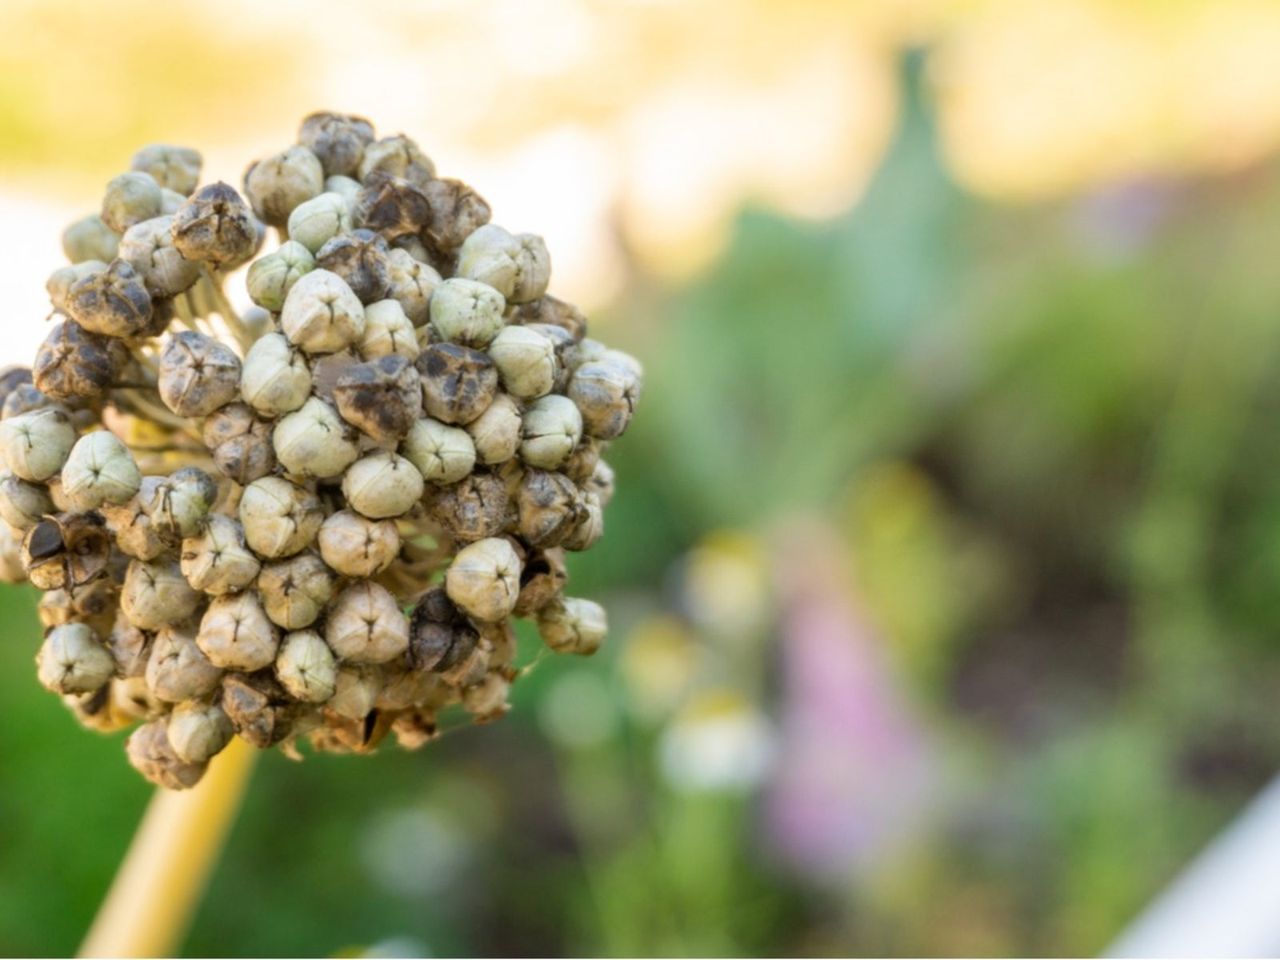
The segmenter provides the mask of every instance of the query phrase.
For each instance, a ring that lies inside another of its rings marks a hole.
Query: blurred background
[[[632,429],[610,452],[620,483],[601,545],[571,569],[573,591],[606,601],[613,627],[607,648],[591,660],[544,659],[515,688],[513,714],[493,727],[456,729],[418,755],[388,749],[373,758],[265,758],[184,950],[195,955],[415,954],[1089,954],[1099,952],[1280,767],[1280,258],[1280,5],[1239,0],[841,3],[761,0],[346,3],[306,0],[90,4],[7,0],[0,12],[0,271],[6,306],[0,361],[28,362],[44,333],[45,285],[65,222],[96,208],[102,186],[147,141],[187,143],[206,152],[208,173],[237,183],[246,162],[291,143],[299,119],[314,109],[350,110],[417,139],[443,172],[475,184],[504,226],[545,234],[556,266],[551,291],[585,306],[600,337],[643,358],[647,390]],[[47,955],[75,950],[150,792],[112,743],[84,732],[34,678],[35,593],[4,587],[0,608],[0,954]]]

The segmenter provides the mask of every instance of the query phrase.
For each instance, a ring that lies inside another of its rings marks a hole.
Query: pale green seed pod
[[[401,539],[394,522],[373,520],[349,510],[343,510],[334,513],[323,522],[318,535],[318,546],[325,564],[342,575],[355,578],[370,577],[387,568],[399,556]]]
[[[49,629],[37,657],[38,676],[40,683],[52,692],[63,694],[91,693],[103,687],[114,674],[115,664],[111,654],[89,626],[81,623],[69,623]]]
[[[287,228],[290,239],[306,247],[313,255],[328,241],[339,234],[348,232],[353,228],[350,203],[341,192],[327,191],[297,206],[290,215]]]
[[[162,201],[160,186],[149,174],[133,171],[114,177],[107,185],[100,217],[109,229],[121,235],[135,224],[161,215]]]
[[[252,483],[244,490],[239,507],[240,521],[250,548],[261,557],[274,559],[292,555],[304,549],[314,541],[324,517],[321,503],[314,493],[278,477],[265,477]]]
[[[24,480],[41,483],[60,471],[76,441],[76,431],[67,413],[59,407],[50,407],[29,412],[0,421],[0,451],[10,472]]]
[[[364,308],[357,296],[337,274],[317,268],[300,278],[289,291],[281,312],[281,328],[290,342],[311,354],[322,354],[340,351],[358,341],[364,330]]]
[[[126,755],[131,765],[148,780],[157,785],[170,790],[188,789],[196,785],[203,776],[207,768],[207,763],[188,763],[179,758],[168,740],[167,725],[164,719],[156,719],[142,725],[133,732],[126,742]]]
[[[248,549],[241,526],[235,519],[219,514],[208,517],[203,531],[198,536],[183,539],[180,557],[181,570],[192,587],[204,593],[216,596],[243,590],[250,586],[258,575],[261,565],[256,556]]]
[[[549,604],[537,613],[537,627],[540,635],[549,648],[558,653],[569,653],[589,656],[598,650],[607,634],[607,617],[603,606],[590,600],[578,598],[564,598]]]
[[[550,393],[555,384],[558,367],[554,344],[550,338],[529,326],[505,326],[495,337],[489,346],[489,354],[496,367],[505,390],[513,396],[525,399],[534,399]]]
[[[230,721],[225,712],[219,704],[200,701],[189,701],[176,705],[168,718],[167,734],[174,753],[185,763],[199,764],[207,761],[222,751],[228,744],[234,732]]]
[[[420,351],[415,329],[400,303],[395,299],[385,299],[368,305],[364,308],[365,324],[364,331],[357,345],[357,351],[365,361],[392,355],[402,356],[411,361],[416,360]]]
[[[315,260],[308,248],[299,242],[291,240],[281,245],[276,251],[257,260],[250,266],[246,280],[247,291],[254,303],[271,312],[280,312],[289,291],[300,278],[315,268]]]
[[[91,214],[69,225],[64,231],[62,237],[62,248],[68,260],[74,264],[90,261],[110,262],[117,256],[120,234],[108,227],[99,214]]]
[[[205,697],[216,689],[223,676],[223,671],[211,663],[197,644],[194,633],[189,626],[185,625],[163,628],[156,634],[144,676],[147,687],[153,696],[162,701],[176,703]]]
[[[299,630],[317,621],[332,596],[334,585],[334,575],[315,553],[303,552],[293,557],[265,565],[259,577],[258,588],[267,616],[275,623],[287,630]]]
[[[551,394],[533,401],[525,411],[523,418],[520,456],[527,464],[552,471],[565,462],[581,438],[583,426],[581,414],[575,404],[565,396]]]
[[[148,291],[152,296],[162,298],[172,297],[191,288],[201,278],[199,265],[185,259],[173,245],[172,228],[173,216],[162,215],[133,225],[126,231],[120,243],[118,256],[129,263],[142,278]]]
[[[513,235],[496,224],[487,224],[470,233],[460,248],[456,275],[489,284],[513,304],[527,303],[545,294],[550,278],[550,258],[543,238],[532,234]]]
[[[288,693],[299,701],[310,703],[324,703],[334,695],[337,679],[337,664],[332,652],[317,632],[309,630],[302,630],[289,633],[284,637],[275,665],[276,677]]]
[[[45,516],[54,513],[55,509],[46,487],[40,484],[31,483],[11,474],[6,474],[0,480],[0,518],[16,530],[27,531]]]
[[[362,185],[356,180],[344,175],[334,175],[325,179],[325,191],[342,197],[347,204],[349,211],[354,211],[356,200],[362,189]]]
[[[183,622],[195,612],[200,602],[200,595],[190,587],[176,562],[161,559],[149,562],[134,560],[129,563],[120,597],[121,609],[130,623],[143,630],[156,630]]]
[[[355,461],[344,474],[342,485],[343,494],[350,507],[359,513],[372,519],[388,519],[404,515],[422,498],[425,483],[421,474],[409,460],[389,451],[379,451]]]
[[[324,479],[341,475],[358,457],[359,449],[354,430],[343,421],[334,407],[317,397],[312,397],[297,411],[282,417],[275,429],[273,443],[279,463],[293,476]]]
[[[440,274],[427,263],[417,258],[409,251],[396,246],[388,254],[389,296],[399,302],[414,328],[424,326],[429,320],[430,301],[436,286],[442,282]]]
[[[309,397],[312,386],[312,374],[301,352],[292,346],[282,334],[268,333],[256,341],[246,353],[242,368],[240,391],[243,398],[256,412],[265,417],[275,417],[298,410]]]
[[[514,400],[505,394],[499,394],[482,415],[466,425],[466,430],[473,440],[478,461],[489,466],[505,462],[515,456],[522,439],[522,422],[520,409]]]
[[[278,154],[252,164],[245,173],[244,192],[257,218],[270,226],[286,226],[291,214],[298,206],[322,193],[324,189],[324,173],[318,158],[307,147],[295,145]]]
[[[267,616],[256,591],[250,591],[220,596],[213,600],[201,620],[196,642],[212,664],[223,669],[250,672],[264,668],[274,663],[280,639],[276,629]]]
[[[347,587],[336,598],[326,617],[325,638],[332,651],[341,659],[359,664],[384,663],[404,654],[408,647],[409,633],[408,621],[393,596],[384,588],[369,581],[362,581]]]
[[[472,618],[485,622],[498,622],[510,615],[518,598],[520,586],[521,563],[509,541],[503,538],[493,537],[477,541],[459,550],[446,573],[445,587],[448,598]]]
[[[61,473],[63,493],[79,512],[93,510],[105,503],[119,504],[127,502],[138,492],[142,478],[136,462],[128,449],[115,435],[104,429],[89,433],[80,438],[71,451]]]
[[[149,174],[161,188],[173,191],[183,196],[189,196],[198,185],[202,164],[201,154],[193,148],[163,144],[152,144],[142,148],[135,153],[131,162],[131,170]]]
[[[217,498],[217,486],[209,476],[197,467],[182,467],[154,486],[149,497],[140,502],[157,534],[167,541],[172,542],[197,535],[203,527],[205,520]]]
[[[442,339],[481,349],[487,346],[504,326],[505,301],[500,293],[489,285],[477,281],[459,278],[450,278],[437,285],[431,297],[429,311],[431,324]]]
[[[431,418],[424,418],[416,422],[400,446],[400,453],[411,462],[425,480],[442,485],[456,482],[469,474],[475,465],[477,455],[474,442],[465,429],[450,426]]]
[[[161,211],[162,215],[170,216],[176,213],[181,209],[187,198],[186,196],[173,190],[162,187],[161,192],[162,201],[161,206]]]

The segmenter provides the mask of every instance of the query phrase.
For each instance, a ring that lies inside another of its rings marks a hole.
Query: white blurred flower
[[[775,733],[767,718],[734,690],[706,691],[693,700],[665,731],[657,747],[662,773],[675,789],[690,792],[748,792],[762,783],[771,769],[775,752]]]
[[[377,814],[367,826],[361,839],[361,856],[369,876],[387,892],[408,899],[417,899],[448,894],[474,859],[474,843],[462,824],[447,820],[431,809],[416,807],[384,810]]]

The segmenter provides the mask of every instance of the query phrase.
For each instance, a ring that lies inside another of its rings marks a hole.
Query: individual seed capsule
[[[289,474],[299,477],[329,478],[339,476],[358,456],[358,447],[354,430],[341,419],[333,406],[317,397],[312,397],[297,411],[283,417],[275,427],[273,441],[277,459]]]
[[[317,632],[310,630],[299,630],[287,634],[282,641],[275,665],[275,673],[278,680],[288,693],[299,701],[310,703],[322,703],[330,699],[335,691],[337,667],[333,653]]]
[[[288,340],[309,354],[333,353],[344,349],[360,339],[364,328],[364,312],[360,300],[342,278],[327,270],[317,268],[299,279],[289,291],[281,312],[281,326]]]
[[[60,513],[41,520],[28,531],[22,541],[20,557],[32,584],[40,590],[78,587],[95,579],[104,572],[111,557],[111,539],[99,514]]]
[[[294,145],[282,152],[250,165],[244,175],[244,192],[256,216],[270,226],[285,226],[292,211],[300,204],[320,194],[324,188],[324,171],[318,158],[306,146]]]
[[[429,202],[421,190],[410,181],[379,173],[369,177],[356,195],[353,207],[353,216],[356,224],[376,232],[389,242],[402,236],[415,235],[429,222],[431,214]]]
[[[390,286],[389,263],[389,249],[385,240],[375,232],[361,228],[349,233],[336,236],[325,243],[316,254],[316,267],[334,273],[342,279],[364,305],[386,298]]]
[[[191,148],[161,144],[152,144],[142,148],[135,153],[130,164],[132,170],[150,175],[161,188],[170,190],[184,196],[190,195],[198,185],[202,164],[201,153]]]
[[[400,549],[400,537],[394,522],[372,520],[348,509],[334,513],[323,522],[318,534],[318,546],[325,564],[344,576],[361,578],[372,576],[389,566],[398,556]]]
[[[36,525],[44,516],[55,512],[47,488],[40,484],[32,483],[12,474],[8,474],[0,478],[0,518],[16,530],[25,531]]]
[[[61,404],[41,392],[31,383],[17,384],[5,397],[3,405],[0,409],[0,419],[7,419],[40,409],[53,408],[68,412]]]
[[[443,340],[481,349],[487,346],[504,326],[505,301],[500,293],[485,283],[461,278],[450,278],[437,285],[431,297],[429,313],[432,326]]]
[[[101,213],[102,220],[114,232],[122,234],[135,224],[160,215],[162,202],[159,184],[149,174],[132,171],[116,176],[108,183],[105,191]]]
[[[250,548],[260,556],[273,559],[289,556],[299,552],[313,542],[324,518],[321,503],[314,493],[278,477],[265,477],[252,483],[244,490],[239,507],[239,518]]]
[[[110,337],[129,338],[142,334],[148,327],[152,317],[152,300],[142,276],[127,259],[116,259],[105,270],[89,273],[73,283],[68,292],[66,305],[73,318],[84,329],[92,333]],[[131,234],[140,228],[131,228]]]
[[[304,357],[283,335],[269,332],[254,342],[245,355],[241,381],[241,395],[246,402],[264,417],[275,417],[297,410],[306,402],[312,388],[312,375]]]
[[[361,357],[366,360],[373,360],[382,357],[396,355],[404,357],[410,361],[416,360],[420,351],[415,329],[398,301],[390,298],[365,306],[365,329],[356,347]]]
[[[126,754],[131,765],[150,782],[170,790],[188,789],[195,786],[203,776],[207,768],[207,763],[192,763],[180,760],[169,741],[165,719],[156,719],[140,726],[131,734],[126,742]]]
[[[353,212],[356,199],[363,185],[358,181],[349,176],[335,175],[326,178],[325,185],[326,192],[337,194],[346,202],[348,212]],[[350,230],[354,224],[348,223],[345,229]]]
[[[237,356],[227,347],[208,336],[194,331],[180,331],[170,336],[161,355],[158,389],[161,399],[170,410],[182,417],[203,417],[235,399],[239,393],[241,364]]]
[[[145,481],[140,491],[140,505],[149,518],[153,529],[167,544],[174,544],[184,538],[194,536],[202,529],[205,519],[217,497],[217,486],[207,474],[195,467],[182,467],[153,485]]]
[[[326,709],[348,720],[363,720],[372,712],[383,681],[382,670],[376,665],[349,663],[341,666],[336,671],[334,692],[326,704]]]
[[[47,408],[10,417],[0,422],[0,448],[9,471],[21,479],[34,482],[44,481],[60,471],[76,441],[76,432],[67,413],[59,408]]]
[[[246,281],[247,290],[254,303],[271,312],[278,312],[282,309],[286,296],[297,280],[316,267],[315,260],[310,250],[300,242],[290,240],[281,245],[276,251],[257,260],[250,266]]]
[[[405,656],[382,666],[382,684],[373,707],[380,711],[395,711],[408,709],[422,702],[439,696],[439,689],[444,683],[438,675],[426,671],[413,669]]]
[[[619,365],[605,361],[595,361],[582,364],[576,368],[568,385],[568,396],[581,412],[584,428],[591,436],[603,439],[612,439],[621,435],[629,423],[634,410],[638,381],[627,375],[627,371]]]
[[[372,519],[387,519],[401,516],[409,511],[422,497],[424,488],[423,478],[410,461],[389,451],[380,451],[361,458],[351,465],[343,477],[342,488],[343,494],[350,507],[359,513]]]
[[[287,630],[299,630],[312,624],[318,619],[333,594],[334,575],[315,553],[303,552],[293,557],[268,564],[264,567],[258,581],[258,588],[267,616],[275,623]]]
[[[446,572],[445,587],[449,599],[470,616],[480,621],[491,622],[500,621],[511,614],[519,594],[520,561],[510,543],[505,539],[495,537],[478,541],[460,549]]]
[[[141,474],[128,448],[110,431],[104,429],[89,433],[80,438],[73,447],[63,467],[61,476],[64,496],[80,511],[94,510],[104,503],[121,504],[127,502],[138,492],[141,482]]]
[[[439,672],[449,670],[470,656],[478,641],[478,632],[448,596],[443,586],[435,586],[425,592],[414,609],[411,620],[408,662],[413,670]]]
[[[204,763],[222,751],[229,742],[234,732],[230,721],[225,712],[219,704],[200,701],[188,701],[177,705],[169,716],[167,734],[171,747],[180,760],[194,764]]]
[[[247,589],[258,575],[261,566],[256,556],[248,549],[242,528],[235,519],[219,514],[208,516],[203,532],[195,536],[184,539],[181,546],[180,565],[182,573],[193,588],[207,594],[216,596]]]
[[[556,355],[556,378],[552,388],[554,392],[563,393],[573,368],[577,343],[569,331],[557,325],[542,323],[525,324],[527,329],[531,329],[542,334],[551,340]]]
[[[201,619],[196,641],[211,663],[218,667],[229,670],[252,671],[264,668],[274,662],[278,648],[279,638],[276,629],[267,617],[257,592],[251,590],[217,597],[213,600]]]
[[[412,139],[404,135],[395,135],[366,144],[358,169],[359,179],[367,182],[373,173],[380,172],[407,180],[421,188],[435,177],[434,163],[426,156]]]
[[[565,567],[563,551],[557,548],[539,549],[532,549],[522,568],[520,593],[513,614],[517,617],[531,617],[549,603],[561,596],[568,579]]]
[[[499,394],[485,411],[465,428],[473,440],[478,461],[487,465],[500,464],[514,457],[521,441],[522,425],[520,409],[512,398],[505,394]]]
[[[242,311],[240,317],[241,325],[251,339],[255,342],[274,330],[274,319],[272,313],[256,305],[251,305]]]
[[[270,672],[263,671],[251,674],[230,674],[224,680],[221,704],[237,734],[249,743],[263,749],[273,746],[291,736],[300,717],[300,709]]]
[[[362,581],[347,587],[336,598],[326,617],[325,638],[332,651],[341,659],[355,663],[384,663],[403,654],[408,646],[408,622],[394,598],[385,588],[368,581]]]
[[[332,238],[348,232],[353,228],[350,203],[341,193],[328,189],[323,193],[298,205],[289,216],[287,231],[291,240],[299,243],[314,255]]]
[[[172,227],[173,216],[163,215],[134,225],[125,232],[119,247],[119,259],[130,264],[144,283],[146,293],[159,298],[172,297],[187,290],[197,282],[200,276],[198,264],[184,258],[173,245]],[[79,316],[75,316],[87,329],[96,329]],[[149,320],[151,311],[149,301],[145,312]]]
[[[55,400],[90,400],[98,397],[115,380],[116,372],[124,358],[118,351],[119,342],[92,334],[73,321],[69,320],[55,325],[39,348],[33,370],[34,384],[40,391]]]
[[[486,674],[479,682],[468,687],[463,691],[462,702],[463,708],[473,715],[476,723],[487,723],[499,719],[509,711],[510,707],[508,700],[510,689],[510,682],[500,674],[491,672]]]
[[[496,224],[486,224],[473,231],[461,245],[458,257],[457,276],[480,281],[494,288],[511,303],[524,303],[537,299],[545,293],[550,277],[550,258],[543,238],[532,234],[513,235]]]
[[[100,689],[113,676],[115,664],[107,649],[88,625],[81,623],[69,623],[49,629],[37,657],[38,677],[42,685],[52,692],[63,694],[89,693]]]
[[[200,602],[200,594],[193,590],[182,574],[177,562],[162,559],[149,562],[134,560],[130,562],[121,594],[121,609],[132,624],[144,630],[155,630],[184,621],[195,612]]]
[[[349,366],[338,378],[334,390],[334,400],[343,419],[376,441],[383,443],[395,443],[406,435],[422,414],[422,389],[419,374],[411,362],[402,356],[392,355]]]
[[[471,542],[500,534],[511,521],[513,512],[505,485],[500,478],[488,473],[474,473],[453,484],[432,489],[427,498],[431,516],[440,523],[453,538],[462,542]]]
[[[511,313],[511,322],[517,324],[554,326],[563,330],[573,341],[579,341],[586,336],[588,324],[585,315],[575,306],[550,295],[544,295],[534,300],[520,305]]]
[[[607,633],[607,618],[604,608],[590,600],[578,598],[565,598],[547,605],[538,613],[537,626],[540,635],[549,648],[558,653],[569,653],[581,655],[591,655],[599,649]]]
[[[245,485],[270,473],[276,466],[271,424],[254,416],[250,407],[243,403],[230,403],[216,411],[206,419],[202,434],[202,438],[220,472],[240,484]]]
[[[583,428],[582,417],[576,405],[566,397],[554,393],[534,400],[525,410],[522,423],[521,458],[531,466],[552,470],[564,463],[580,440]]]
[[[524,472],[515,496],[519,535],[532,547],[553,547],[564,542],[581,520],[583,509],[577,487],[561,473],[531,469]]]
[[[162,629],[156,633],[144,676],[147,688],[158,700],[173,703],[205,697],[216,689],[223,676],[222,670],[212,664],[198,646],[191,627],[186,624]]]
[[[113,660],[114,672],[117,677],[126,679],[143,677],[151,654],[155,635],[131,625],[122,613],[117,613],[114,623],[108,635],[106,646]]]
[[[492,361],[482,352],[454,344],[438,343],[427,347],[419,356],[417,366],[422,378],[424,394],[424,407],[428,415],[449,424],[462,425],[474,420],[489,406],[497,392],[498,377]]]
[[[534,328],[522,326],[506,326],[499,331],[489,346],[489,354],[500,376],[505,390],[513,396],[528,399],[540,397],[550,392],[554,386],[558,367],[554,344],[549,338]]]
[[[47,628],[73,622],[86,624],[99,636],[109,635],[119,610],[119,585],[109,576],[103,575],[70,591],[63,589],[46,591],[41,598],[37,611],[41,624]]]
[[[585,436],[559,470],[577,485],[587,484],[599,463],[600,457],[608,443]]]
[[[157,491],[166,478],[160,477],[143,477],[138,492],[123,504],[104,503],[99,510],[115,540],[120,551],[128,557],[144,560],[154,560],[170,546],[167,537],[162,537],[159,530],[154,527],[145,506],[155,498]]]
[[[9,366],[0,370],[0,410],[9,399],[18,389],[32,385],[32,374],[30,368],[19,366]]]
[[[46,282],[46,291],[55,310],[70,315],[70,290],[80,280],[103,273],[107,268],[107,264],[100,261],[91,260],[58,268],[50,276]]]
[[[327,176],[352,176],[358,172],[365,148],[375,138],[372,124],[362,117],[328,112],[318,112],[309,115],[302,122],[298,136],[299,143],[311,150],[319,160]]]
[[[418,328],[428,323],[430,301],[436,286],[442,282],[440,274],[427,263],[414,258],[407,250],[393,247],[388,254],[388,273],[389,279],[388,296],[399,303],[413,326]]]
[[[490,208],[486,201],[468,185],[455,179],[433,179],[422,188],[430,203],[431,219],[422,232],[423,239],[434,249],[446,253],[456,250],[470,234],[488,222],[491,214]]]
[[[172,229],[174,246],[187,260],[211,263],[228,269],[250,258],[261,242],[259,229],[243,199],[232,187],[222,182],[215,182],[198,189],[173,216]]]
[[[66,228],[62,236],[62,248],[68,260],[74,264],[89,261],[111,262],[117,254],[120,235],[107,226],[99,215],[91,214],[73,223]]]
[[[580,503],[581,507],[579,519],[569,534],[562,542],[563,548],[573,551],[581,551],[589,549],[603,536],[604,529],[603,508],[596,493],[592,491],[585,491],[581,494]]]
[[[477,456],[474,442],[469,434],[462,428],[452,427],[431,418],[423,418],[414,424],[401,445],[400,451],[418,470],[426,480],[439,484],[448,484],[456,482],[469,474],[474,466]]]

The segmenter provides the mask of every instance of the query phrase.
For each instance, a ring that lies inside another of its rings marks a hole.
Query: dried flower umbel
[[[604,607],[566,594],[565,550],[585,550],[600,539],[615,477],[602,455],[631,419],[643,379],[638,362],[589,338],[582,312],[547,293],[552,263],[542,238],[491,224],[489,205],[463,181],[438,177],[432,160],[406,135],[378,138],[368,120],[333,112],[305,118],[296,143],[249,166],[240,192],[223,182],[200,184],[200,153],[171,144],[144,147],[106,188],[99,210],[66,228],[62,244],[68,259],[45,283],[56,317],[32,367],[0,371],[0,577],[46,590],[38,611],[46,632],[36,657],[37,677],[89,728],[109,732],[136,725],[125,746],[129,762],[166,789],[191,788],[233,736],[260,747],[366,753],[388,733],[410,750],[439,736],[441,711],[453,708],[479,723],[501,718],[518,671],[512,617],[529,618],[552,651],[590,655],[607,632]],[[280,240],[248,266],[243,299],[255,305],[239,313],[223,289],[226,274],[257,256],[269,226]]]

